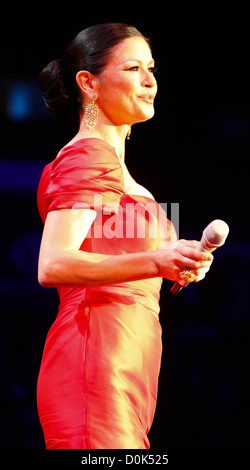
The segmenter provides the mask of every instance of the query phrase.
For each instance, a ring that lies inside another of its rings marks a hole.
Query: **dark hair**
[[[126,38],[138,36],[143,37],[149,44],[149,41],[135,27],[120,23],[105,23],[89,27],[80,32],[73,40],[65,51],[63,57],[50,62],[42,71],[39,76],[38,82],[43,94],[48,110],[58,116],[75,121],[79,120],[79,112],[82,106],[82,98],[80,89],[77,84],[76,79],[76,74],[81,70],[86,70],[95,75],[99,75],[103,70],[107,64],[114,47]]]

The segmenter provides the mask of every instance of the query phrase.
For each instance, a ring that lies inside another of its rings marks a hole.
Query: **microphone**
[[[219,219],[216,219],[209,224],[204,230],[202,234],[200,252],[212,252],[224,244],[229,232],[229,227],[226,222]],[[187,286],[189,283],[188,281],[183,287],[177,282],[175,282],[170,291],[173,295],[177,295],[182,289],[182,288]]]

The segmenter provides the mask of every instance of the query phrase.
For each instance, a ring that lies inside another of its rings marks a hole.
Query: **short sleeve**
[[[67,208],[71,208],[75,207],[80,208],[101,209],[101,207],[110,203],[119,203],[120,199],[124,193],[124,184],[123,175],[120,163],[114,149],[108,144],[98,139],[82,139],[69,146],[64,148],[53,162],[45,167],[44,173],[41,178],[38,190],[38,206],[42,219],[46,219],[46,214],[50,211]]]

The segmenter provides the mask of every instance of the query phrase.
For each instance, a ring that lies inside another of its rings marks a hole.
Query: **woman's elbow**
[[[43,287],[54,287],[56,283],[55,275],[53,271],[53,263],[52,261],[48,259],[48,260],[39,261],[38,268],[38,280],[39,284]]]

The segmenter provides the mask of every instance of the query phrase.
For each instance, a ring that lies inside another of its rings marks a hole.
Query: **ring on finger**
[[[193,282],[196,278],[195,274],[191,273],[193,272],[189,270],[184,270],[179,273],[179,277],[183,280],[189,282]]]

